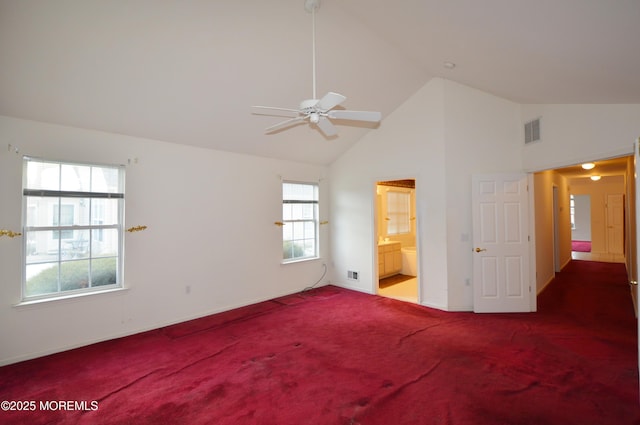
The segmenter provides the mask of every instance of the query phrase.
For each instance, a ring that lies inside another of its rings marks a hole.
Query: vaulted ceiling
[[[372,128],[338,125],[339,136],[327,139],[317,130],[305,125],[265,136],[264,129],[282,118],[251,114],[250,105],[268,105],[293,108],[312,95],[311,15],[304,10],[304,0],[0,0],[0,114],[202,147],[328,165]],[[348,96],[342,106],[348,109],[382,111],[383,119],[433,77],[443,77],[519,103],[640,103],[640,3],[636,0],[446,0],[322,0],[316,15],[318,97],[331,90]],[[456,64],[452,70],[444,67],[445,61]]]

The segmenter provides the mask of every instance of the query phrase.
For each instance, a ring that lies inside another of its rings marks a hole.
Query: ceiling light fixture
[[[589,178],[593,181],[597,181],[601,179],[601,176],[599,175],[594,175]]]
[[[452,62],[447,61],[443,63],[444,67],[450,70],[454,69],[456,66],[456,64]]]
[[[580,166],[584,169],[587,170],[593,169],[595,166],[595,164],[590,162],[591,163],[584,163]]]

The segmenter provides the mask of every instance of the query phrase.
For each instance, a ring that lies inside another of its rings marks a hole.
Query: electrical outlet
[[[350,280],[358,280],[358,276],[359,272],[355,271],[353,271],[349,270],[347,273],[347,278]]]

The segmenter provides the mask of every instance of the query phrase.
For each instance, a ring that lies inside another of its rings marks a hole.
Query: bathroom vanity
[[[402,262],[401,243],[389,241],[390,242],[382,242],[378,244],[378,256],[379,278],[385,278],[400,273],[402,268]]]

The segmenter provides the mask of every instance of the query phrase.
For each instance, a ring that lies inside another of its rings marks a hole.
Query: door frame
[[[530,172],[527,175],[528,186],[529,208],[528,214],[529,226],[529,239],[530,243],[529,248],[529,260],[530,302],[530,312],[537,312],[537,298],[538,294],[537,290],[538,286],[537,278],[536,247],[536,226],[535,203],[535,198],[534,173]]]
[[[640,136],[634,142],[633,148],[635,185],[635,197],[634,201],[635,205],[635,218],[636,222],[635,227],[635,244],[636,242],[635,259],[626,262],[634,261],[636,266],[636,273],[640,272],[640,240],[638,237],[638,230],[640,222],[640,208],[637,207],[640,196],[640,174],[639,170],[640,158]],[[638,293],[637,276],[629,276],[631,291],[635,290],[637,295]],[[640,370],[640,314],[637,314],[638,327],[638,360],[639,372]],[[640,380],[639,382],[639,389],[640,387]]]
[[[414,180],[415,184],[413,201],[415,217],[414,223],[415,225],[415,237],[416,259],[417,274],[416,278],[417,292],[417,297],[416,304],[421,305],[423,300],[422,287],[421,259],[420,255],[421,249],[421,243],[420,230],[421,226],[419,202],[420,197],[418,189],[420,180],[417,175],[409,176],[397,176],[376,178],[373,182],[373,198],[372,202],[373,212],[373,218],[372,222],[373,228],[372,236],[373,256],[373,270],[372,274],[373,278],[372,294],[379,294],[379,282],[378,251],[378,240],[379,236],[378,231],[380,218],[378,212],[378,197],[377,190],[378,182],[385,181]]]
[[[560,206],[559,199],[559,189],[557,185],[553,183],[552,188],[552,212],[553,216],[552,220],[553,232],[553,242],[554,264],[554,272],[557,273],[561,271],[560,253],[560,249],[559,216],[559,210]]]

